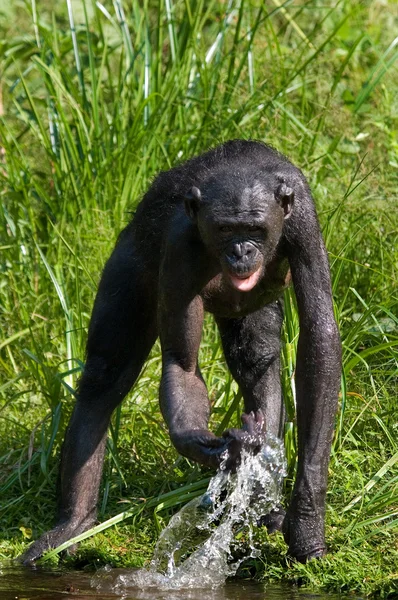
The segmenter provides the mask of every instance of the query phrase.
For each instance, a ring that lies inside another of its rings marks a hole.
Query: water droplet
[[[130,573],[116,576],[109,586],[109,572],[106,573],[107,585],[99,571],[91,584],[98,589],[122,593],[128,588],[143,588],[154,587],[165,590],[195,588],[214,588],[224,584],[227,577],[233,576],[245,558],[260,556],[260,550],[254,543],[252,532],[260,518],[279,506],[281,499],[282,481],[286,474],[285,456],[282,441],[268,434],[261,449],[256,455],[244,450],[241,456],[241,463],[234,475],[221,468],[211,480],[206,493],[185,505],[170,521],[168,525],[161,533],[149,569],[139,569]],[[245,553],[239,552],[239,559],[232,553],[239,543],[239,538],[244,538],[247,548]]]

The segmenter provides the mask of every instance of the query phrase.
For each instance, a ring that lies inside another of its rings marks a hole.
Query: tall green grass
[[[11,11],[7,19],[0,16],[0,82],[2,97],[0,108],[0,319],[2,334],[0,342],[0,483],[3,556],[15,556],[29,539],[50,526],[55,498],[56,461],[83,362],[88,320],[101,269],[118,234],[156,173],[218,143],[236,137],[261,139],[275,146],[303,169],[313,189],[331,263],[336,315],[342,334],[344,357],[340,403],[330,471],[328,536],[332,557],[319,565],[286,567],[281,538],[263,542],[275,560],[254,568],[266,578],[301,578],[311,586],[388,594],[397,586],[393,552],[398,542],[397,351],[398,340],[397,251],[397,50],[394,2],[295,2],[213,1],[105,2],[83,1],[54,4],[47,2],[23,2],[17,10],[0,1],[0,9]],[[149,553],[157,532],[173,509],[204,488],[209,474],[174,454],[158,409],[157,388],[160,372],[159,347],[155,347],[143,374],[121,409],[116,411],[110,432],[101,503],[101,520],[126,525],[107,532],[108,540],[115,536],[118,553],[100,535],[88,543],[103,560],[136,565]],[[200,359],[213,407],[212,424],[215,430],[239,423],[241,407],[239,391],[226,370],[215,324],[207,319]],[[293,292],[286,293],[282,378],[288,416],[285,439],[290,478],[294,475],[296,456],[294,380],[298,323]],[[135,536],[130,549],[122,552],[132,526]],[[362,577],[358,565],[368,565],[368,577]]]

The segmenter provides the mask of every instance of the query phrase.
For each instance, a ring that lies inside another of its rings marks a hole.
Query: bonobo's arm
[[[206,466],[217,468],[220,464],[222,455],[228,448],[229,455],[227,467],[234,469],[239,461],[241,451],[243,446],[256,450],[262,427],[261,415],[245,415],[242,430],[227,430],[222,437],[216,437],[208,428],[210,408],[207,390],[198,366],[198,353],[202,332],[204,313],[203,302],[199,293],[207,281],[218,271],[212,272],[212,262],[199,239],[193,238],[180,226],[166,247],[160,274],[159,327],[162,350],[162,375],[160,387],[160,406],[169,430],[171,440],[179,453]]]
[[[176,304],[172,307],[167,303],[161,308],[160,323],[163,368],[160,389],[160,404],[163,415],[168,426],[171,439],[177,450],[183,455],[208,466],[218,466],[220,452],[226,444],[208,430],[209,404],[206,387],[199,371],[197,360],[203,322],[203,304],[200,296],[196,296],[184,305]]]
[[[204,251],[200,240],[192,240],[188,229],[181,233],[181,227],[179,233],[175,229],[166,246],[159,279],[159,327],[162,350],[162,376],[160,386],[160,406],[169,430],[171,440],[176,448],[182,455],[208,466],[217,467],[220,461],[220,454],[225,448],[225,440],[218,438],[208,430],[208,424],[210,409],[206,386],[201,376],[198,365],[198,354],[202,331],[204,313],[203,302],[198,293],[207,275],[202,255]]]
[[[291,555],[299,560],[322,556],[326,551],[324,536],[324,518],[328,468],[341,374],[341,348],[339,335],[333,311],[329,264],[310,193],[306,185],[300,182],[301,193],[297,194],[297,200],[293,214],[286,224],[286,236],[288,244],[288,253],[299,313],[300,331],[296,372],[297,419],[298,429],[298,462],[297,475],[290,506],[285,523],[285,535]]]

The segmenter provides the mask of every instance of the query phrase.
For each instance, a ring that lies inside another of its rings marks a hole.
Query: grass
[[[47,0],[12,3],[0,0],[0,271],[0,486],[1,508],[0,558],[16,557],[29,542],[51,526],[54,511],[57,458],[82,365],[88,320],[101,269],[119,232],[156,173],[224,140],[237,137],[262,139],[276,147],[304,170],[313,190],[330,258],[336,314],[343,339],[344,363],[339,411],[330,468],[327,537],[331,552],[325,560],[304,566],[287,564],[283,539],[258,532],[264,547],[262,560],[248,563],[239,574],[271,581],[299,581],[308,587],[367,595],[393,596],[398,590],[398,389],[398,224],[397,205],[398,161],[398,48],[396,34],[397,4],[391,0],[280,2],[197,0],[131,3],[83,0],[54,4]],[[149,558],[159,531],[182,502],[205,487],[209,473],[177,456],[171,446],[158,409],[157,390],[160,373],[159,347],[155,347],[141,378],[112,421],[100,505],[100,522],[113,518],[120,523],[83,542],[69,565],[102,564],[137,566]],[[213,405],[212,422],[215,429],[240,422],[239,392],[226,370],[215,325],[208,318],[201,348],[201,364]],[[298,328],[292,292],[287,293],[282,376],[287,407],[286,446],[291,476],[295,468],[294,369]]]

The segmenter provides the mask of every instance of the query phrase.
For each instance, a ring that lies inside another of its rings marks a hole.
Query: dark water
[[[36,567],[31,568],[14,565],[0,565],[0,600],[95,600],[108,600],[119,598],[134,600],[301,600],[338,600],[341,596],[325,594],[310,594],[293,587],[271,586],[242,581],[230,582],[217,589],[161,590],[152,587],[145,589],[129,589],[121,596],[111,592],[100,592],[92,588],[93,573],[88,573],[76,571],[66,571]],[[128,572],[128,570],[114,569],[111,576]]]

